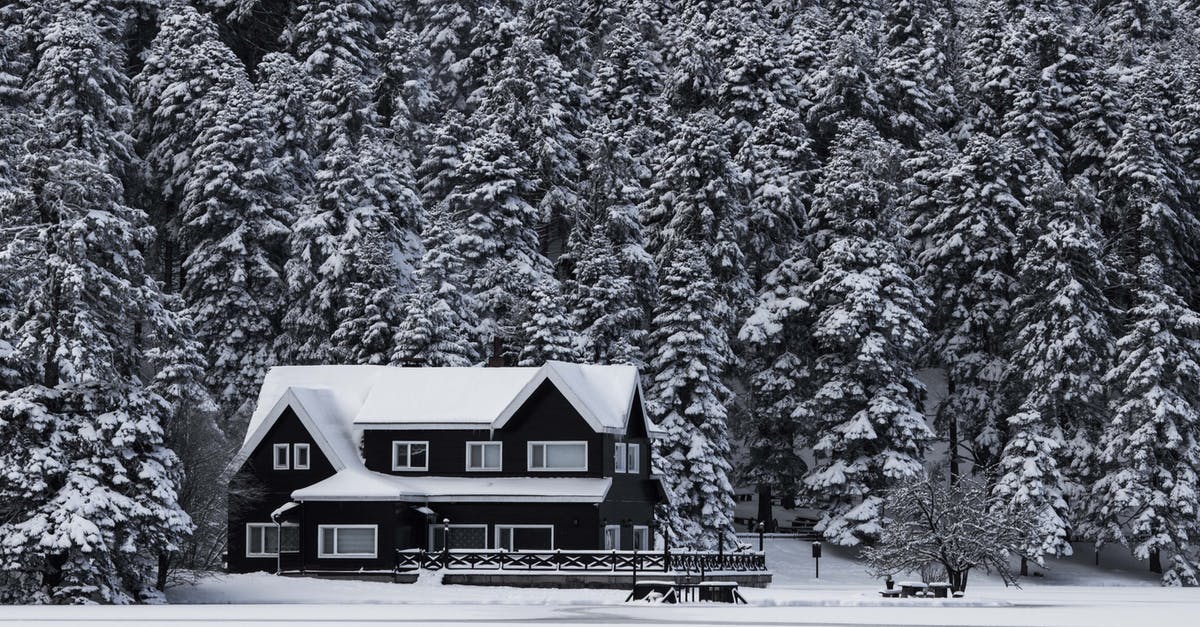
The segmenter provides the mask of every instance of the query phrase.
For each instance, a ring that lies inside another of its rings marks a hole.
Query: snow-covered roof
[[[358,365],[340,366],[284,366],[271,368],[265,378],[241,448],[232,465],[239,467],[286,408],[291,406],[337,470],[362,466],[358,451],[358,437],[363,428],[431,429],[502,428],[543,382],[551,381],[596,432],[624,434],[639,385],[636,367],[624,365],[583,365],[552,361],[540,367],[488,368],[423,368]],[[659,435],[657,427],[647,418],[644,426],[652,436]]]
[[[492,477],[394,476],[358,468],[343,470],[324,480],[292,492],[292,498],[297,501],[381,500],[427,502],[550,502],[597,503],[603,501],[611,485],[612,478],[506,477]]]

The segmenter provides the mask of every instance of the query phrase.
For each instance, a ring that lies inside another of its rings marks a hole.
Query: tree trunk
[[[160,591],[166,590],[165,589],[170,568],[171,552],[163,551],[158,554],[158,564],[156,582],[156,588]]]
[[[949,463],[949,471],[951,483],[956,483],[960,476],[958,422],[956,415],[947,416],[948,443]],[[953,379],[947,374],[947,396],[952,397],[954,392],[955,386]],[[938,411],[944,411],[945,407],[944,402]]]
[[[1021,559],[1020,572],[1020,576],[1024,577],[1028,575],[1028,562],[1026,557],[1022,555]]]
[[[1149,568],[1152,573],[1161,574],[1163,571],[1161,561],[1161,555],[1159,550],[1154,550],[1150,553],[1149,560]]]

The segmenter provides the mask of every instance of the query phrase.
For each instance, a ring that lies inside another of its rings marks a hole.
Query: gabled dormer
[[[347,467],[347,456],[354,455],[357,463],[357,454],[342,442],[330,439],[330,434],[338,432],[325,413],[330,409],[326,391],[301,388],[289,388],[268,411],[252,424],[253,429],[247,436],[241,448],[230,464],[230,471],[254,475],[268,491],[288,492],[324,479]]]

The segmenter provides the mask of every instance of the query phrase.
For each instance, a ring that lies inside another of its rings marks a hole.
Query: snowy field
[[[965,600],[883,600],[878,596],[879,582],[869,577],[848,552],[827,546],[821,561],[821,579],[814,579],[809,543],[781,538],[768,540],[768,561],[776,574],[771,588],[742,590],[751,606],[690,605],[676,606],[626,605],[623,591],[496,588],[440,585],[438,575],[426,573],[416,585],[282,578],[263,574],[214,576],[169,590],[171,605],[144,607],[11,607],[0,609],[0,624],[75,624],[79,623],[147,625],[172,624],[273,625],[283,623],[310,625],[436,624],[442,626],[582,623],[593,625],[625,624],[716,625],[1026,625],[1131,626],[1195,625],[1200,618],[1200,591],[1159,588],[1156,576],[1141,572],[1141,565],[1118,558],[1119,548],[1106,550],[1101,569],[1091,565],[1091,553],[1055,563],[1040,577],[1024,578],[1021,589],[1006,588],[995,578],[973,575]]]

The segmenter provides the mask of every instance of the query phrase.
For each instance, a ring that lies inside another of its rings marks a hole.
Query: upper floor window
[[[502,467],[502,442],[466,442],[467,458],[466,470],[471,471],[500,471]]]
[[[290,469],[290,444],[275,444],[273,447],[273,469],[278,470],[285,470]]]
[[[528,466],[530,471],[587,471],[587,443],[583,441],[576,442],[529,442],[528,447]]]
[[[629,473],[636,474],[640,472],[640,444],[619,442],[614,445],[614,473]]]
[[[306,443],[298,443],[293,445],[294,458],[294,464],[293,468],[297,470],[308,470],[310,467],[310,445]]]
[[[428,470],[428,455],[429,443],[425,441],[392,441],[392,470],[397,471]]]

